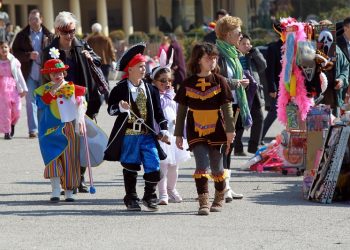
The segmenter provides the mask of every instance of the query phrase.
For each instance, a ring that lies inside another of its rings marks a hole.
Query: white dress
[[[174,91],[170,90],[165,93],[160,93],[161,105],[164,115],[168,122],[168,129],[170,136],[169,141],[172,143],[169,145],[160,141],[160,145],[164,151],[167,155],[166,159],[161,161],[162,163],[166,163],[174,165],[179,164],[186,161],[191,158],[190,153],[187,149],[188,149],[188,145],[186,140],[183,140],[183,150],[178,149],[176,146],[176,137],[173,135],[175,127],[176,115],[177,108],[176,103],[173,99],[175,95]]]

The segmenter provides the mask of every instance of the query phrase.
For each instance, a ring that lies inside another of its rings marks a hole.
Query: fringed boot
[[[209,198],[208,183],[208,179],[209,175],[205,172],[205,173],[196,172],[194,175],[196,185],[198,196],[199,206],[198,215],[209,215],[210,211],[209,206]]]
[[[224,201],[224,197],[227,190],[226,189],[225,175],[226,175],[224,171],[223,173],[222,173],[218,175],[212,175],[212,177],[214,181],[215,191],[215,195],[214,200],[211,207],[210,208],[210,212],[221,212],[223,205]]]

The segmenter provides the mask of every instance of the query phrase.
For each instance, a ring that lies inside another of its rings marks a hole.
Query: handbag
[[[105,78],[101,69],[94,64],[91,60],[87,60],[90,68],[91,74],[97,86],[98,90],[101,95],[108,94],[109,94],[109,85]]]

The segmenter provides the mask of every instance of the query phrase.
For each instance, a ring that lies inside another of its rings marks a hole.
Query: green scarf
[[[226,60],[228,65],[231,69],[233,73],[233,79],[237,79],[241,80],[243,77],[243,69],[239,60],[237,49],[233,46],[229,44],[224,41],[217,39],[216,44],[220,52]],[[238,104],[240,109],[240,113],[243,127],[246,129],[250,128],[252,125],[252,118],[250,112],[246,94],[244,87],[240,86],[235,90],[236,92]]]

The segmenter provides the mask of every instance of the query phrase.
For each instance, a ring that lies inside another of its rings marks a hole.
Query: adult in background
[[[63,11],[56,16],[54,24],[55,30],[57,36],[48,47],[45,48],[43,52],[43,61],[45,61],[52,58],[49,53],[50,49],[54,47],[59,49],[60,54],[59,58],[64,64],[69,66],[65,80],[74,82],[77,85],[83,86],[87,88],[86,98],[88,103],[86,115],[93,119],[97,116],[101,105],[100,97],[96,86],[91,75],[87,60],[91,60],[96,66],[101,66],[101,59],[91,48],[86,42],[75,37],[77,21],[76,17],[70,12]],[[81,183],[78,189],[81,192],[87,193],[88,189],[85,183],[84,174],[87,168],[83,167],[81,169]]]
[[[53,35],[46,27],[42,25],[42,17],[40,12],[37,8],[30,11],[28,18],[28,25],[17,34],[12,45],[12,50],[14,55],[21,63],[21,69],[27,84],[28,89],[28,93],[26,96],[26,107],[29,138],[37,138],[38,128],[37,108],[34,96],[33,94],[35,89],[41,85],[42,81],[40,70],[42,63],[41,56],[42,58],[42,51],[49,43],[53,39]]]
[[[279,23],[275,22],[273,25],[274,30],[281,36],[277,41],[273,42],[268,45],[266,62],[268,62],[266,70],[266,75],[268,91],[270,99],[270,106],[267,114],[264,120],[263,130],[261,140],[261,144],[264,144],[263,140],[264,140],[266,134],[273,123],[277,117],[277,101],[279,85],[280,73],[282,69],[281,58],[282,58],[281,49],[283,43],[282,38],[282,29]]]
[[[239,112],[239,108],[243,110],[248,110],[248,114],[244,114],[250,116],[249,107],[238,106],[240,101],[237,95],[237,91],[240,91],[240,93],[245,94],[244,89],[242,90],[241,86],[246,87],[249,83],[249,79],[243,79],[243,70],[239,58],[239,53],[237,49],[239,42],[242,37],[241,29],[242,21],[237,17],[227,16],[220,19],[217,23],[215,29],[217,37],[216,45],[220,53],[219,55],[218,64],[220,68],[220,74],[225,77],[232,91],[233,97],[233,109],[236,117],[238,117]],[[228,155],[224,155],[224,166],[227,170],[226,187],[228,190],[225,195],[226,202],[230,202],[234,199],[242,199],[243,195],[234,192],[229,185],[231,173],[231,155],[233,146],[231,143]],[[235,122],[235,128],[242,126],[242,122]]]
[[[253,123],[251,128],[247,152],[255,154],[258,149],[258,146],[260,146],[262,133],[264,116],[263,115],[264,98],[263,87],[260,83],[260,79],[259,74],[265,71],[266,67],[266,63],[265,59],[258,49],[252,46],[251,42],[251,38],[247,34],[243,34],[243,36],[239,43],[239,50],[243,55],[239,58],[246,78],[250,80],[250,83],[246,90],[247,94],[248,102]],[[244,155],[242,140],[244,130],[243,127],[240,131],[236,130],[235,145],[235,156],[238,152],[242,152]]]
[[[203,40],[206,42],[208,42],[214,44],[216,43],[217,35],[216,37],[215,29],[204,36]],[[216,12],[216,18],[215,23],[220,19],[223,17],[228,16],[228,14],[226,10],[225,9],[221,9]]]
[[[321,103],[323,104],[330,105],[332,112],[333,116],[340,117],[340,108],[344,102],[345,94],[349,85],[349,62],[346,56],[337,44],[336,46],[336,63],[331,70],[325,72],[327,77],[328,83],[327,87],[324,93],[324,97]],[[333,23],[327,19],[319,21],[319,24],[324,25],[330,25]],[[348,28],[344,26],[344,34]]]
[[[175,92],[179,87],[181,83],[182,83],[186,76],[186,70],[185,59],[183,54],[183,50],[176,37],[173,33],[168,37],[170,37],[171,43],[167,53],[167,58],[171,58],[171,54],[173,50],[173,63],[171,68],[173,71],[173,85]]]
[[[112,43],[111,39],[103,34],[102,32],[102,28],[101,24],[97,23],[94,23],[91,27],[92,33],[91,35],[87,37],[86,41],[91,47],[95,53],[101,57],[101,69],[104,75],[105,80],[108,82],[108,78],[109,72],[112,66],[112,62],[116,62],[116,57],[115,50]],[[108,101],[108,94],[105,95],[105,100]]]

